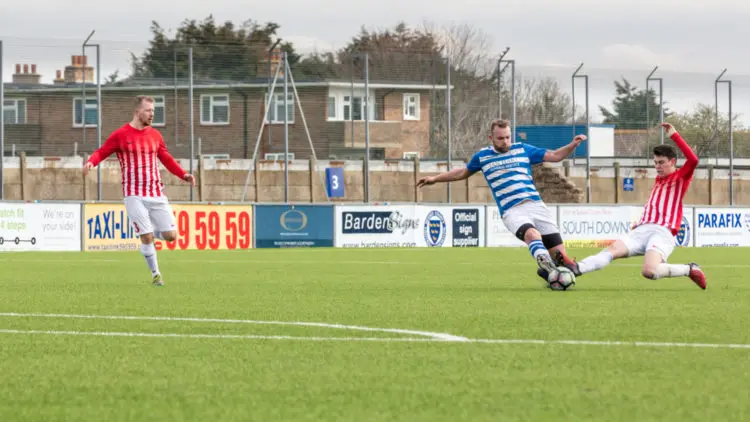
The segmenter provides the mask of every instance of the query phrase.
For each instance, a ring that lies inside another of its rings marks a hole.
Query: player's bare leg
[[[576,277],[582,275],[581,271],[579,269],[578,264],[575,260],[570,258],[567,254],[564,244],[560,244],[554,247],[548,249],[550,253],[554,258],[556,265],[560,266],[564,266],[572,271]]]
[[[696,263],[684,264],[669,264],[665,262],[661,254],[655,250],[648,250],[644,256],[644,261],[641,273],[644,278],[655,280],[662,278],[673,277],[680,277],[684,276],[688,277],[697,285],[702,289],[706,290],[706,280],[705,275]]]
[[[177,237],[177,232],[174,230],[170,231],[168,231],[160,232],[160,239],[169,242],[175,241]]]

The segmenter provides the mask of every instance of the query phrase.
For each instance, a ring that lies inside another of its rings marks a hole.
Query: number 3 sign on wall
[[[344,197],[345,193],[344,184],[344,169],[340,167],[334,167],[332,168],[326,168],[326,184],[328,196],[329,198],[338,197]]]

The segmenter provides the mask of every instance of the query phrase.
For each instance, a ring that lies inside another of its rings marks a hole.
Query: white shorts
[[[543,235],[560,233],[557,225],[556,218],[550,211],[543,202],[534,201],[519,204],[506,211],[502,217],[503,222],[510,233],[515,236],[519,228],[526,224],[531,224]]]
[[[157,232],[162,233],[168,231],[176,230],[176,226],[173,211],[166,197],[154,197],[128,196],[124,198],[124,202],[127,213],[136,234],[140,235]]]
[[[654,224],[646,224],[637,227],[630,232],[621,239],[628,249],[629,256],[638,256],[645,255],[646,251],[654,250],[660,253],[665,263],[673,251],[675,246],[675,240],[670,230],[665,227]]]

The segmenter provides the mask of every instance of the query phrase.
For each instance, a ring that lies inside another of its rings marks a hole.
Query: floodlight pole
[[[94,34],[96,30],[92,30],[89,36],[87,37],[82,46],[83,55],[82,60],[86,57],[85,51],[86,47],[95,47],[96,55],[96,97],[97,131],[97,147],[101,148],[102,141],[101,96],[101,77],[100,54],[100,47],[99,43],[91,44],[88,42]],[[85,142],[86,118],[85,112],[86,108],[86,98],[85,94],[86,80],[85,76],[86,64],[82,64],[82,88],[83,92],[82,107],[82,131],[83,142]],[[100,202],[102,199],[101,166],[97,166],[97,197]]]
[[[4,131],[4,94],[3,69],[3,41],[0,39],[0,200],[4,200],[4,150],[5,146]]]
[[[275,41],[275,43],[269,48],[268,53],[267,67],[268,69],[268,98],[271,99],[274,94],[272,87],[271,72],[271,61],[273,52],[278,44],[283,40],[280,38]],[[270,147],[272,140],[272,125],[270,121],[268,123],[268,144]]]
[[[646,81],[646,124],[647,130],[650,123],[649,117],[649,107],[650,99],[648,94],[649,90],[649,81],[657,81],[659,86],[659,119],[660,123],[664,122],[663,101],[663,80],[661,77],[653,78],[653,74],[657,71],[658,67],[659,66],[655,66],[651,73],[647,76]],[[660,145],[664,145],[664,131],[660,129]],[[646,153],[648,156],[648,149]]]
[[[510,49],[510,47],[506,47],[504,51],[501,54],[497,61],[497,78],[498,100],[498,118],[501,119],[502,117],[502,74],[501,65],[505,56],[506,56]]]
[[[734,192],[733,173],[734,168],[733,161],[734,156],[733,139],[733,128],[732,105],[732,80],[722,79],[723,75],[726,73],[727,69],[724,69],[715,81],[715,132],[718,136],[718,122],[719,118],[718,109],[718,83],[726,83],[728,86],[728,125],[729,147],[729,198],[730,206],[733,205]]]
[[[576,107],[575,102],[575,82],[578,77],[584,79],[585,87],[585,102],[586,124],[586,134],[587,138],[586,143],[586,181],[587,203],[591,203],[591,191],[590,168],[590,147],[591,143],[590,134],[590,123],[589,100],[589,82],[588,75],[584,74],[579,74],[580,69],[583,67],[584,63],[581,63],[572,75],[573,120],[573,135],[576,136],[576,120],[575,111]]]

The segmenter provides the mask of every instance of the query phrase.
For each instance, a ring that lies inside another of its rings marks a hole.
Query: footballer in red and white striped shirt
[[[112,154],[116,154],[120,165],[121,172],[122,192],[127,213],[132,225],[142,244],[141,251],[152,273],[152,283],[157,286],[163,285],[163,280],[159,270],[153,241],[154,237],[172,242],[177,236],[174,214],[166,196],[157,161],[161,162],[174,175],[195,185],[195,177],[184,170],[168,151],[161,134],[151,126],[154,114],[154,101],[152,97],[139,96],[135,98],[133,119],[112,133],[101,148],[93,152],[84,167],[84,175]]]
[[[683,209],[683,199],[693,178],[694,171],[698,163],[698,158],[679,133],[670,126],[668,130],[669,137],[674,141],[686,157],[686,161],[680,169],[675,169],[676,157],[674,149],[668,145],[661,145],[654,148],[654,163],[657,175],[651,194],[644,208],[643,214],[636,226],[647,224],[655,224],[663,226],[670,230],[673,235],[677,235],[682,221]]]
[[[643,214],[638,222],[628,234],[597,254],[586,258],[580,262],[567,266],[577,275],[601,269],[614,260],[634,256],[645,256],[641,272],[643,277],[656,280],[660,278],[686,276],[702,289],[706,289],[706,276],[696,263],[683,264],[668,264],[667,260],[675,246],[674,236],[678,234],[682,220],[683,210],[683,199],[692,181],[694,172],[699,162],[698,157],[672,125],[668,123],[661,123],[667,136],[676,144],[686,158],[685,163],[678,169],[676,165],[677,153],[671,145],[661,145],[654,148],[654,164],[657,175],[651,194],[644,207]]]

